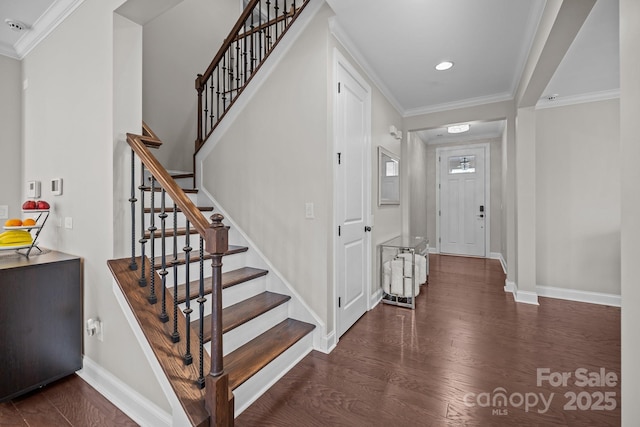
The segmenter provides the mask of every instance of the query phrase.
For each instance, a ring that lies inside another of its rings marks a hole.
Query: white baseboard
[[[505,284],[504,289],[505,292],[514,293],[516,288],[516,286],[515,282],[505,280]]]
[[[504,274],[507,274],[507,266],[503,256],[502,253],[492,252],[491,252],[489,256],[490,259],[496,259],[500,261]]]
[[[158,427],[164,426],[171,427],[172,423],[172,416],[124,383],[119,379],[89,358],[84,355],[83,362],[83,368],[77,374],[123,412],[141,426]]]
[[[516,282],[509,281],[505,281],[504,291],[512,293],[516,302],[534,305],[539,305],[538,298],[538,294],[535,292],[519,290]]]
[[[382,298],[382,289],[380,288],[370,296],[369,309],[370,310],[374,308],[378,305]]]
[[[539,305],[538,299],[538,295],[536,292],[517,290],[514,293],[514,297],[516,302],[534,305]]]
[[[539,296],[573,301],[618,307],[621,307],[621,295],[603,293],[570,289],[545,286],[537,286],[537,292]]]

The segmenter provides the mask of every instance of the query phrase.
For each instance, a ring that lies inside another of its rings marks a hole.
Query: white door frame
[[[435,159],[436,163],[436,252],[441,253],[441,247],[440,243],[441,231],[440,227],[441,219],[439,212],[441,211],[440,204],[440,199],[441,181],[440,176],[441,161],[439,161],[443,152],[451,150],[477,148],[484,148],[485,152],[485,177],[484,175],[485,184],[485,258],[490,258],[491,238],[491,207],[490,203],[491,199],[491,185],[490,143],[478,143],[476,144],[456,145],[437,147]]]
[[[366,112],[365,161],[364,193],[365,217],[371,223],[372,210],[371,203],[371,102],[371,87],[337,48],[334,48],[333,57],[333,70],[332,83],[330,89],[330,95],[333,99],[333,128],[332,132],[333,142],[331,161],[333,162],[333,248],[333,290],[332,294],[333,302],[329,303],[333,310],[333,337],[328,337],[329,346],[331,347],[331,342],[337,343],[339,339],[338,332],[339,319],[338,300],[338,246],[339,242],[337,233],[338,227],[338,163],[337,154],[338,150],[337,143],[337,111],[338,101],[337,97],[338,79],[338,68],[342,67],[367,91],[368,97],[366,108]],[[371,309],[371,297],[372,233],[365,233],[366,244],[365,273],[367,311]]]

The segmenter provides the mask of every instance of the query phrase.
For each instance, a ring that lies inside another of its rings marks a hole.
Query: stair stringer
[[[171,407],[172,411],[171,418],[172,416],[171,426],[189,426],[191,423],[183,407],[177,397],[165,373],[157,359],[151,346],[140,326],[125,296],[117,283],[114,279],[112,285],[114,294],[121,308],[123,313],[135,336],[161,388]]]
[[[278,43],[261,65],[259,69],[251,78],[231,107],[226,111],[224,116],[200,149],[195,155],[195,178],[196,186],[200,189],[204,188],[201,181],[201,173],[202,167],[201,163],[211,152],[229,128],[235,121],[257,92],[262,85],[266,81],[289,50],[311,22],[316,14],[326,2],[322,0],[309,0],[309,2]]]
[[[229,230],[229,242],[238,245],[246,246],[250,249],[246,253],[248,263],[254,267],[269,270],[269,274],[265,276],[267,281],[267,290],[273,292],[292,296],[288,304],[288,312],[290,318],[307,322],[316,326],[313,332],[313,349],[326,353],[330,352],[336,344],[335,333],[327,334],[327,328],[324,322],[307,303],[291,284],[243,230],[206,189],[201,188],[198,195],[209,199],[207,200],[198,200],[205,203],[213,203],[217,212],[221,213],[225,218],[223,222],[227,225],[231,226]]]

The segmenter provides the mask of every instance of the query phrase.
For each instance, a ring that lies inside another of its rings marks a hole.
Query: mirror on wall
[[[378,205],[396,205],[400,204],[400,172],[399,157],[382,147],[378,147],[378,175],[379,179],[378,186]]]

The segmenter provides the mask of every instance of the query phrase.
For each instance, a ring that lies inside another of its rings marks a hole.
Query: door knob
[[[371,232],[372,228],[369,226],[365,226],[364,228],[365,232]]]

